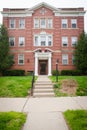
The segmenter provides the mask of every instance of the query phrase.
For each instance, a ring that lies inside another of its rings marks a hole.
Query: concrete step
[[[36,81],[35,83],[41,84],[39,83],[46,84],[52,84],[52,82],[50,81]]]
[[[53,89],[53,86],[47,85],[35,85],[34,89]]]
[[[52,82],[42,81],[36,81],[35,84],[54,84]]]
[[[54,85],[50,84],[39,84],[35,83],[34,86],[41,86],[52,87]]]
[[[52,92],[48,93],[33,93],[33,97],[54,97],[54,93]]]
[[[33,92],[35,93],[38,92],[36,93],[43,92],[54,92],[53,88],[38,88],[40,89],[36,88],[38,89],[35,88]]]

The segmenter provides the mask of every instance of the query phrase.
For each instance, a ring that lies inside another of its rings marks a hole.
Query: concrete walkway
[[[82,96],[84,97],[61,97],[55,98],[57,97],[49,98],[0,98],[0,110],[1,112],[8,111],[14,111],[23,112],[27,112],[27,114],[28,114],[26,123],[24,125],[23,130],[68,130],[68,128],[62,114],[62,112],[66,111],[68,109],[74,110],[77,109],[87,109],[87,96]]]
[[[41,97],[42,93],[43,92],[45,92],[45,89],[48,87],[52,87],[50,83],[51,81],[47,78],[49,77],[44,77],[44,80],[43,77],[39,77],[37,81],[36,87],[34,91],[35,97],[38,96],[38,92],[40,97],[36,98],[4,98],[0,98],[0,111],[2,112],[7,111],[11,111],[26,112],[27,114],[27,118],[26,122],[23,127],[22,130],[68,130],[68,127],[64,119],[62,112],[63,112],[69,109],[71,110],[80,109],[87,109],[87,96],[83,97],[52,97],[47,98],[46,96],[50,96],[44,93],[45,98],[44,96],[44,98]],[[39,91],[37,88],[39,84]],[[42,88],[45,87],[43,91],[42,91]],[[51,94],[53,93],[52,91]],[[46,90],[46,92],[48,91]]]

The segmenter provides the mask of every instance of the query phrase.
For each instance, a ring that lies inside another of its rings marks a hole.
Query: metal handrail
[[[33,90],[34,88],[35,76],[33,71],[32,79],[32,83],[31,92],[31,96],[33,96]]]

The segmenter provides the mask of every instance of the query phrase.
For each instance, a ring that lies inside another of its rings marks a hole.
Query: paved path
[[[87,96],[83,97],[62,97],[56,98],[58,97],[53,97],[45,98],[47,97],[41,98],[28,98],[0,98],[0,111],[2,112],[7,111],[11,111],[26,112],[27,114],[27,119],[25,124],[24,125],[22,130],[68,130],[68,127],[64,119],[62,112],[63,112],[69,109],[73,110],[78,109],[87,109]],[[42,82],[43,78],[43,77],[38,78],[39,81],[37,82]],[[49,79],[46,77],[44,77],[44,79],[45,82],[48,82]],[[48,84],[46,84],[46,87],[48,87]],[[41,85],[40,87],[42,87]],[[40,89],[39,91],[41,91]]]
[[[87,109],[87,96],[82,96],[84,97],[62,97],[42,98],[0,98],[0,111],[11,111],[26,112],[28,113],[27,120],[23,128],[23,130],[68,130],[68,128],[63,117],[62,112],[66,111],[68,109],[74,110],[77,109]]]

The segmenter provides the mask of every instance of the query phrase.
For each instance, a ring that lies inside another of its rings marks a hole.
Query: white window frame
[[[15,19],[10,19],[10,25],[9,25],[11,29],[14,29],[15,27]]]
[[[19,46],[21,47],[25,46],[25,37],[19,37]]]
[[[24,29],[25,27],[25,19],[21,18],[19,21],[19,27],[20,29]]]
[[[39,39],[38,35],[34,35],[34,46],[40,46],[38,45],[39,43]],[[36,40],[37,40],[37,41],[36,42]]]
[[[40,19],[36,18],[34,20],[34,28],[39,28],[39,20]]]
[[[49,29],[53,28],[53,19],[52,18],[48,18],[48,27]]]
[[[62,19],[62,28],[68,28],[68,20],[66,19]]]
[[[77,19],[71,19],[71,27],[73,28],[77,28]]]
[[[40,46],[46,46],[46,35],[40,35]]]
[[[62,54],[62,64],[64,65],[68,65],[68,54]]]
[[[49,35],[43,34],[44,35],[40,34],[38,35],[34,35],[34,46],[51,46],[53,45],[53,35]],[[45,43],[42,45],[41,44],[41,37],[44,37],[45,39]],[[50,43],[49,38],[50,36],[51,38],[51,44],[49,45],[49,41]],[[38,40],[36,44],[36,41],[35,40],[36,36]]]
[[[77,42],[77,37],[73,36],[72,38],[71,36],[71,41],[72,47],[75,47]]]
[[[75,57],[76,56],[72,55],[72,65],[75,65]]]
[[[18,54],[18,65],[24,65],[24,54]],[[20,60],[23,61],[21,64]]]
[[[40,21],[40,28],[46,28],[46,19],[45,18],[41,18]],[[44,25],[42,25],[43,21],[41,20],[44,20]]]
[[[64,36],[62,38],[62,47],[68,47],[68,37]]]
[[[15,45],[15,37],[9,37],[9,45],[10,47],[14,47]],[[12,42],[14,43],[11,43]]]
[[[52,46],[53,42],[53,38],[52,35],[48,35],[48,46]],[[51,39],[50,40],[50,38],[51,38]]]

